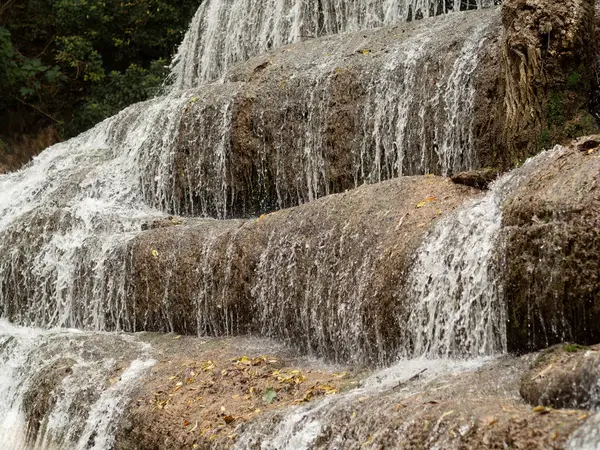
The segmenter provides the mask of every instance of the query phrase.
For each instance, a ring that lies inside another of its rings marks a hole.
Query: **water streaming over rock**
[[[173,67],[174,87],[178,89],[189,88],[221,77],[233,64],[273,49],[305,39],[331,34],[336,34],[392,25],[417,18],[429,17],[460,10],[494,6],[494,0],[477,0],[473,1],[453,0],[363,0],[308,2],[300,0],[208,0],[200,7],[193,20],[190,29],[181,45]]]
[[[133,241],[150,222],[169,220],[169,213],[225,218],[292,206],[365,183],[416,173],[448,173],[478,165],[473,147],[472,110],[479,50],[498,29],[498,14],[492,11],[421,22],[406,29],[392,28],[308,42],[305,55],[278,56],[292,71],[270,72],[273,84],[258,85],[252,78],[264,69],[245,59],[304,38],[373,28],[460,9],[463,1],[442,2],[435,0],[322,2],[229,0],[205,2],[195,17],[173,67],[174,86],[167,95],[130,107],[75,139],[51,147],[20,172],[0,176],[0,316],[31,326],[134,331],[141,327],[169,331],[177,328],[178,315],[159,313],[159,320],[133,306],[131,279],[136,272]],[[12,449],[43,448],[110,449],[114,427],[136,382],[153,364],[145,346],[125,336],[18,328],[2,321],[0,325],[0,396],[8,400],[0,406],[0,433]],[[410,347],[398,356],[480,356],[505,350],[502,310],[493,278],[493,250],[497,243],[503,194],[515,180],[510,176],[497,183],[490,193],[440,223],[419,251],[407,290],[417,303],[408,320]],[[233,266],[225,264],[225,284],[215,284],[211,263],[222,248],[230,262],[237,247],[222,242],[240,225],[231,221],[204,240],[200,259],[186,260],[201,285],[185,298],[197,312],[193,329],[203,334],[231,328],[229,314],[211,316],[212,302],[226,302]],[[339,246],[326,247],[327,229],[319,249],[315,281],[303,294],[308,301],[343,297],[340,320],[355,316],[366,296],[362,289],[377,270],[369,256],[338,271],[327,270],[327,263],[354,235],[341,234]],[[263,334],[277,334],[278,306],[286,287],[293,287],[294,244],[273,235],[259,259],[250,290]],[[270,431],[271,448],[310,447],[321,427],[321,419],[344,402],[344,398],[293,411],[278,429]],[[349,396],[377,393],[425,368],[431,372],[461,370],[477,365],[479,361],[413,360],[383,374]],[[332,177],[331,139],[349,135],[357,129],[346,154],[349,161],[337,177]],[[49,387],[56,396],[31,389],[46,371],[58,368],[66,372]],[[313,310],[298,319],[317,337],[318,345],[336,351],[323,329],[313,329]],[[354,323],[343,339],[343,351],[360,344],[361,323]],[[173,278],[162,293],[160,309],[177,301],[177,279]],[[348,111],[335,109],[357,86],[358,98]],[[328,289],[334,271],[339,285],[351,278],[358,289]],[[237,173],[238,160],[250,159],[247,179]],[[330,136],[335,114],[348,122]],[[244,154],[244,136],[250,136],[259,143]],[[348,52],[373,59],[349,63]],[[266,95],[278,84],[284,97]],[[159,251],[150,246],[146,258],[159,258]],[[335,77],[357,79],[356,83],[340,84]],[[375,47],[383,42],[388,46],[378,54]],[[407,38],[389,39],[407,30]],[[219,84],[201,84],[221,77]],[[492,2],[473,2],[479,8]]]
[[[156,362],[149,357],[149,344],[138,342],[130,336],[84,333],[73,330],[60,330],[43,331],[38,329],[14,327],[4,320],[0,320],[0,439],[3,449],[18,450],[34,449],[39,450],[69,449],[80,450],[110,450],[114,443],[114,432],[131,393],[139,380]]]
[[[345,448],[352,439],[340,432],[333,431],[330,441],[319,441],[319,437],[325,433],[328,428],[341,425],[335,421],[342,417],[355,417],[357,409],[369,408],[370,414],[377,415],[392,405],[398,404],[405,399],[419,394],[424,385],[447,376],[451,377],[476,369],[487,361],[483,359],[458,360],[417,358],[400,362],[367,378],[361,386],[346,393],[337,395],[305,406],[297,406],[282,413],[272,414],[264,420],[242,428],[236,449],[260,448],[264,450],[302,450],[312,448]],[[419,381],[409,387],[404,387],[410,379]],[[369,429],[368,434],[376,433],[377,429]]]
[[[506,324],[507,318],[497,274],[501,267],[500,257],[502,245],[502,203],[531,169],[545,160],[552,152],[548,151],[528,160],[523,166],[508,173],[494,183],[486,195],[459,210],[450,217],[442,220],[426,238],[418,251],[408,281],[410,297],[417,300],[408,320],[412,354],[438,357],[461,356],[472,357],[505,353],[507,349],[506,340]],[[560,146],[552,151],[560,151]]]
[[[234,110],[241,102],[238,96],[250,88],[248,82],[234,82],[177,92],[130,107],[75,139],[50,147],[21,172],[0,176],[0,314],[23,325],[76,327],[97,330],[136,330],[148,324],[128,299],[132,296],[130,281],[133,271],[130,241],[140,233],[143,225],[166,216],[168,212],[183,212],[220,217],[235,215],[235,205],[244,204],[258,195],[258,204],[270,203],[267,193],[276,192],[277,199],[268,209],[291,206],[368,181],[375,182],[405,173],[426,172],[460,159],[459,168],[471,159],[469,104],[473,96],[472,80],[480,44],[497,30],[497,11],[452,14],[447,20],[420,21],[376,60],[378,70],[368,71],[369,63],[363,60],[366,88],[363,104],[357,105],[359,132],[364,135],[344,176],[353,182],[330,189],[326,175],[335,156],[326,154],[328,98],[335,95],[332,75],[348,47],[344,39],[335,41],[331,58],[306,76],[320,87],[305,92],[301,82],[296,88],[304,111],[307,120],[285,119],[283,124],[265,117],[283,117],[266,103],[257,105],[255,126],[264,131],[293,127],[294,131],[275,140],[275,154],[244,155],[234,135],[241,127],[233,118],[244,114]],[[258,165],[275,160],[282,170],[249,170],[258,175],[259,187],[245,184],[243,178],[232,176],[238,166],[235,154]],[[424,159],[422,152],[433,140],[440,142],[434,162],[412,163]],[[170,331],[173,319],[159,320],[151,329]],[[376,43],[399,31],[372,32]],[[309,64],[321,44],[317,43],[300,64]],[[169,303],[176,294],[176,288],[164,292],[164,303]],[[461,30],[447,45],[444,37]],[[261,213],[261,207],[240,210]],[[263,295],[264,287],[255,288],[256,295]],[[198,304],[212,300],[196,296]],[[213,292],[209,286],[198,292]],[[267,139],[258,148],[266,148]]]
[[[448,174],[480,166],[480,149],[475,148],[473,130],[475,87],[480,53],[494,49],[494,38],[499,33],[499,15],[495,9],[481,12],[463,13],[404,26],[329,37],[298,44],[240,64],[229,70],[224,85],[208,85],[185,117],[172,176],[183,202],[167,204],[174,212],[195,215],[209,213],[217,217],[241,216],[290,207],[367,183],[373,183],[399,176],[431,173]],[[220,111],[227,111],[226,120],[213,119],[221,128],[206,130],[204,117],[214,117]],[[243,83],[242,87],[228,96],[226,91],[231,82]]]

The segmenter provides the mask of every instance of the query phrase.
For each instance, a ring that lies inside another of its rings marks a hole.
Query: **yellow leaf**
[[[425,206],[426,204],[426,202],[422,201],[423,202],[419,202],[416,206],[417,208],[421,208]]]
[[[550,409],[543,406],[537,406],[532,409],[532,412],[541,414],[545,414],[550,413]]]
[[[214,363],[211,361],[206,361],[201,367],[202,370],[206,372],[207,371],[214,369],[215,367]]]
[[[152,249],[151,252],[152,256],[156,258],[160,255],[159,254],[157,250],[156,249]]]

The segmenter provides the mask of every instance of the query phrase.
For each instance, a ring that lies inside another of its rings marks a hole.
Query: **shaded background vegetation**
[[[38,0],[0,0],[0,158],[5,158],[0,163],[10,166],[10,160],[28,158],[51,143],[80,133],[132,103],[144,100],[156,93],[167,75],[170,60],[201,0]]]

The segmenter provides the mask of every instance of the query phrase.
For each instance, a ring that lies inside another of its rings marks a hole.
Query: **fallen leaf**
[[[485,426],[489,426],[493,425],[497,423],[497,419],[496,418],[492,416],[487,416],[489,417],[485,417],[482,421],[482,424]]]
[[[156,258],[160,255],[159,254],[157,250],[156,249],[152,249],[151,252],[152,256]]]
[[[541,406],[537,406],[532,409],[532,412],[540,414],[547,414],[551,412],[551,410],[550,409],[540,405]]]
[[[223,421],[224,420],[226,424],[229,424],[235,421],[235,418],[233,416],[229,415],[223,417]]]

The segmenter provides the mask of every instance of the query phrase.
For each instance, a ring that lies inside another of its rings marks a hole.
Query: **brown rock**
[[[557,408],[570,408],[593,409],[600,406],[600,346],[584,347],[572,344],[555,346],[543,352],[528,371],[522,377],[520,389],[521,396],[532,405],[542,405]]]
[[[484,169],[462,172],[450,177],[454,183],[461,184],[481,189],[487,189],[489,185],[498,177],[499,173],[498,169],[488,168],[484,168]]]
[[[404,342],[403,334],[406,306],[401,287],[413,252],[433,223],[476,194],[474,190],[454,184],[448,179],[426,175],[422,177],[406,177],[356,189],[247,221],[188,220],[180,226],[149,230],[134,239],[131,248],[130,307],[136,318],[135,329],[216,335],[244,334],[250,332],[278,338],[299,349],[342,361],[353,359],[358,361],[385,362],[393,359]],[[422,207],[417,207],[427,198],[431,199]]]
[[[600,223],[600,157],[598,152],[580,151],[576,144],[554,152],[529,172],[504,205],[503,226],[506,239],[506,249],[503,258],[503,274],[508,312],[508,343],[510,351],[524,351],[543,348],[567,340],[583,344],[591,344],[600,341]],[[580,142],[595,142],[600,136],[596,136]]]

